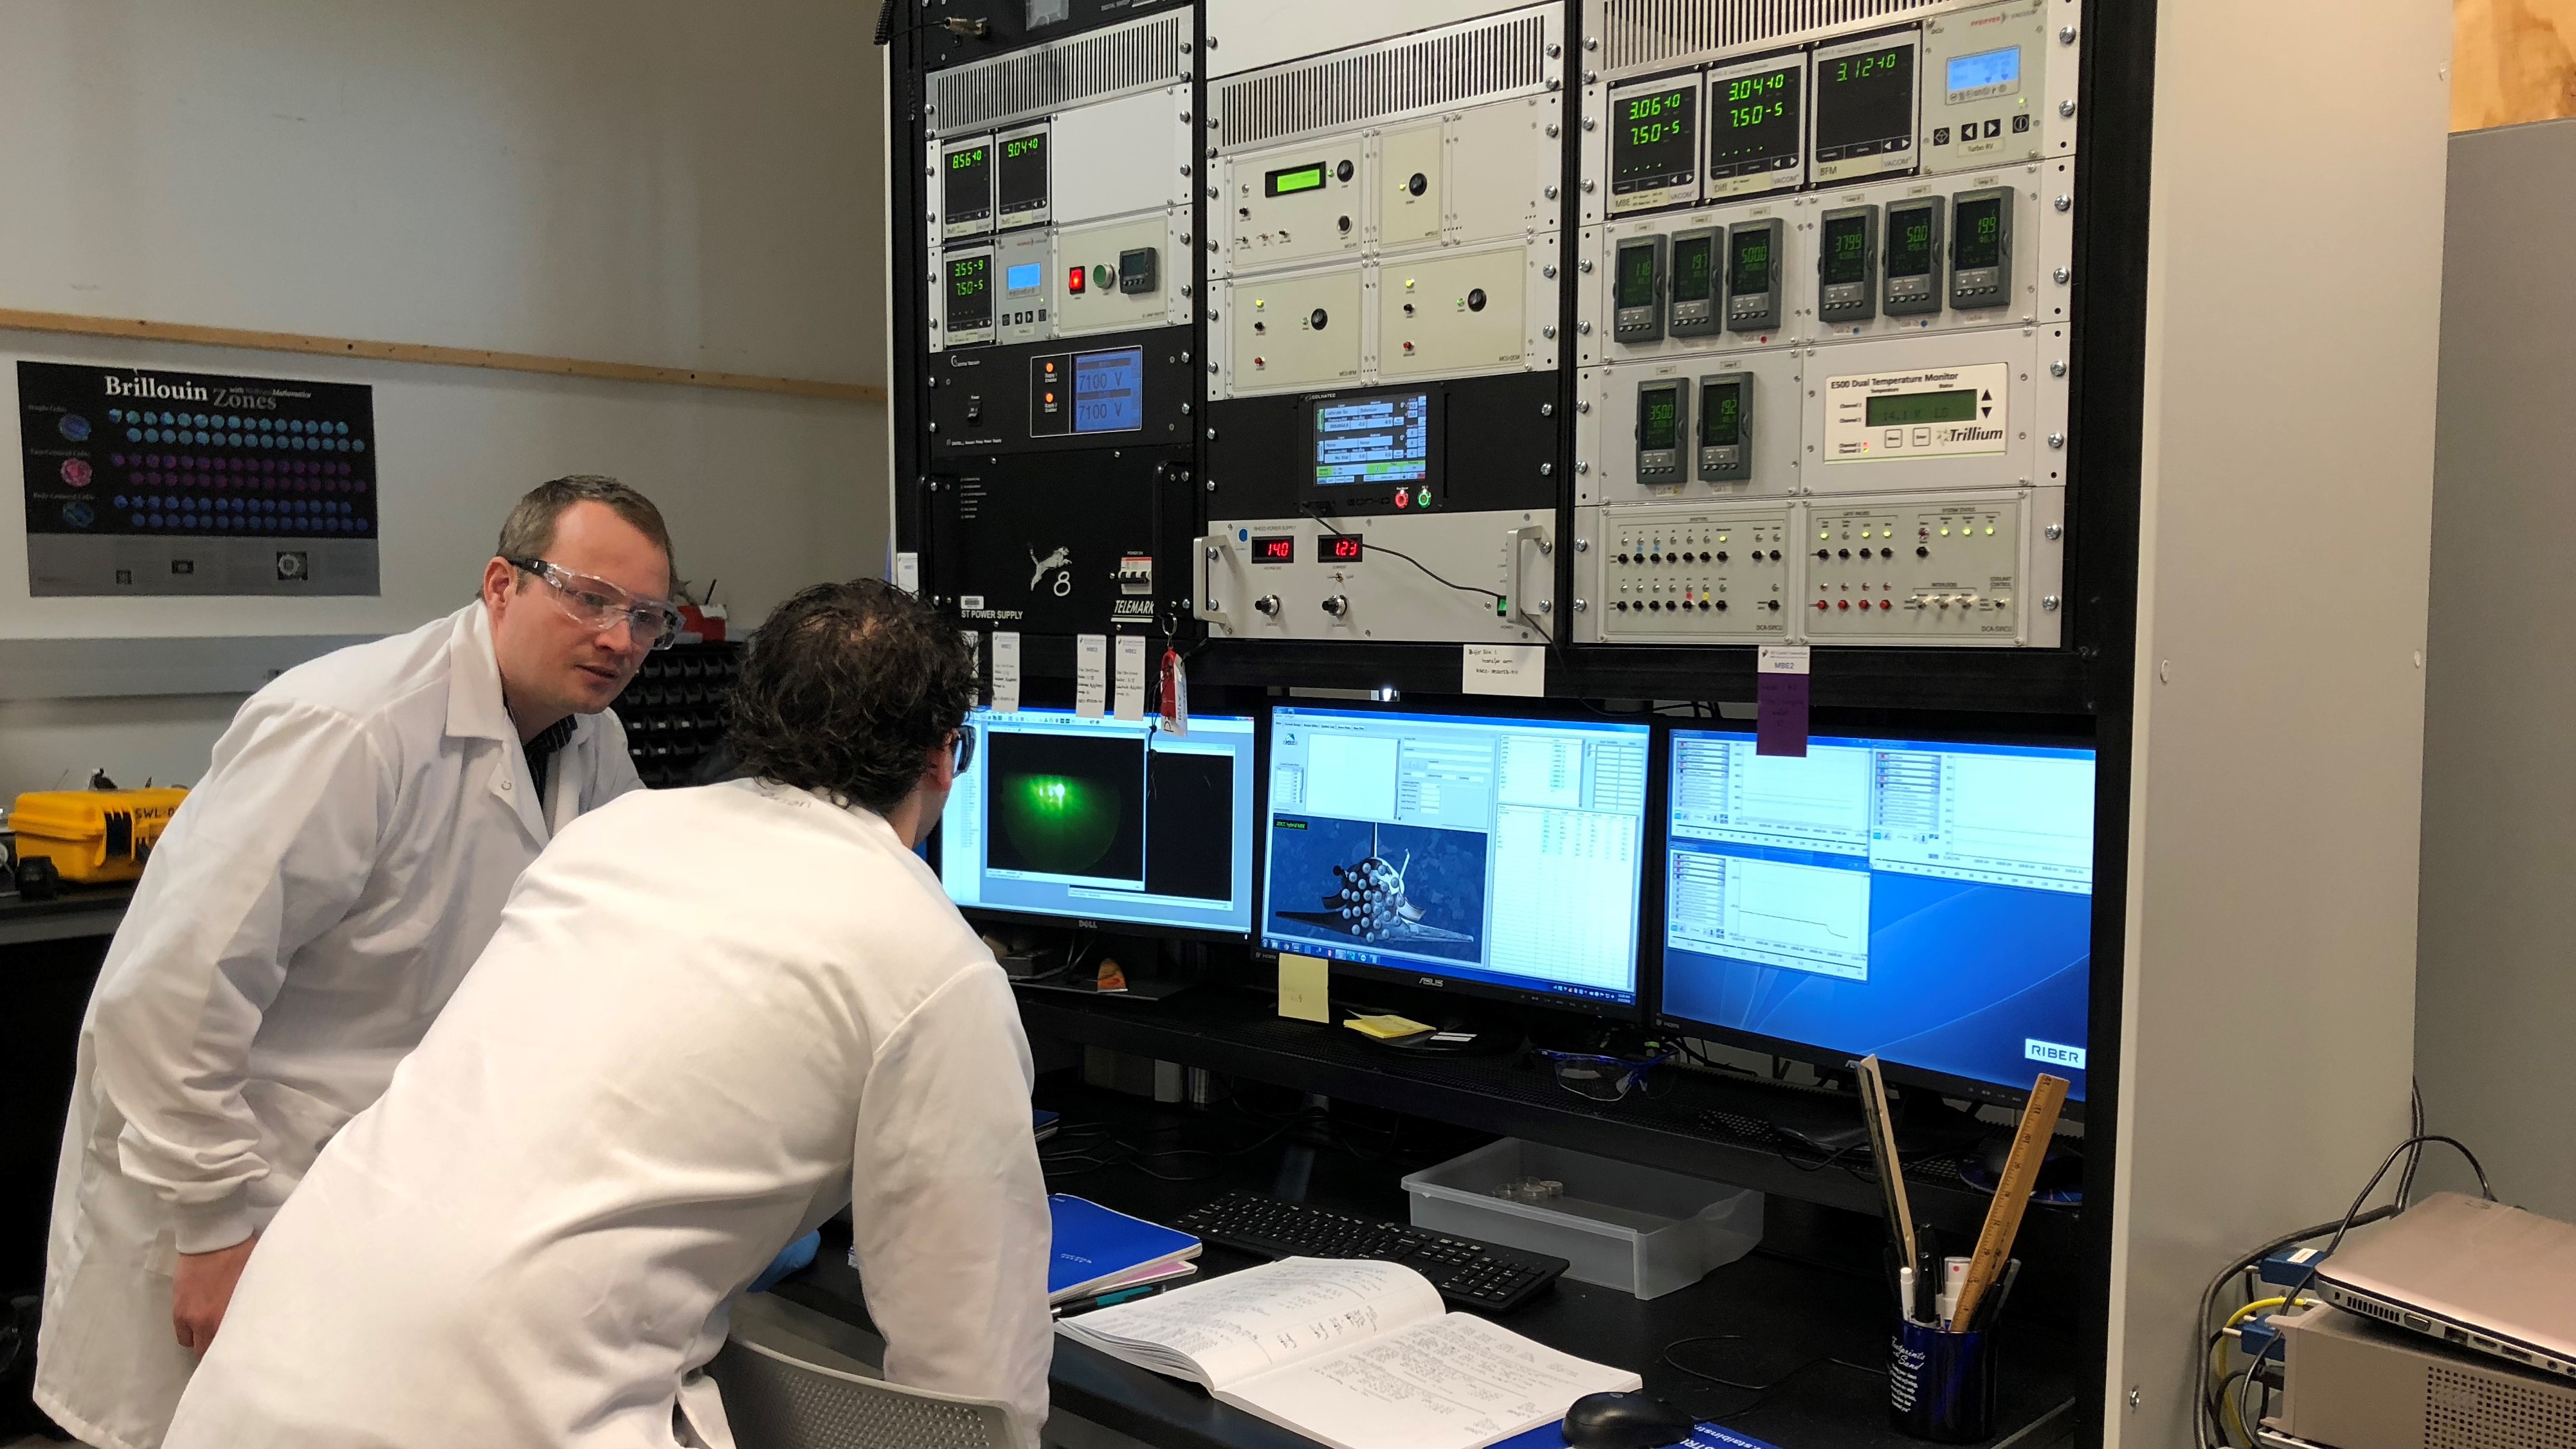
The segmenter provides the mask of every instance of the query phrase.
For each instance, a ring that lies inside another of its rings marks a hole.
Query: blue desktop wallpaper
[[[1669,1015],[1858,1057],[1874,1053],[1887,1062],[2025,1091],[2042,1070],[2071,1080],[2073,1100],[2085,1097],[2086,1071],[2027,1054],[2029,1039],[2080,1048],[2087,1043],[2092,900],[2085,894],[1992,885],[1887,871],[1871,872],[1869,976],[1862,982],[1664,945],[1663,1010]],[[1720,854],[1849,869],[1861,864],[1847,856],[1729,844]]]

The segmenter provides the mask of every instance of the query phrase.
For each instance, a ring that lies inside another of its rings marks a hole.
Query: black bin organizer
[[[645,786],[657,788],[687,783],[700,758],[720,740],[725,725],[725,701],[740,670],[740,643],[683,643],[650,655],[613,707],[625,729],[631,758]]]

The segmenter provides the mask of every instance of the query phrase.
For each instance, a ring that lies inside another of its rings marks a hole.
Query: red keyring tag
[[[1161,692],[1161,713],[1164,731],[1176,737],[1187,737],[1189,714],[1185,671],[1179,655],[1168,645],[1160,664]]]

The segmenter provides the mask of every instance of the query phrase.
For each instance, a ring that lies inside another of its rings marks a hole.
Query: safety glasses
[[[579,625],[601,633],[615,627],[621,620],[629,625],[633,639],[653,650],[667,649],[675,642],[682,621],[678,610],[663,600],[636,597],[607,580],[567,570],[540,558],[509,558],[504,561],[543,580],[562,613]]]
[[[1617,1101],[1643,1086],[1654,1068],[1670,1060],[1673,1053],[1665,1052],[1641,1059],[1540,1049],[1537,1054],[1551,1064],[1559,1087],[1575,1094],[1602,1101]],[[1643,1095],[1659,1095],[1648,1090]]]

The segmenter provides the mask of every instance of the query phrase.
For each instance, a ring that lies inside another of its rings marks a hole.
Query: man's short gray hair
[[[662,550],[676,584],[677,575],[670,536],[656,505],[637,490],[613,478],[595,475],[570,475],[546,481],[528,492],[513,508],[500,532],[495,554],[509,560],[542,558],[552,546],[561,513],[580,501],[603,503]]]

